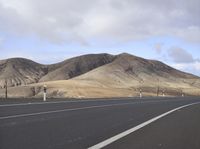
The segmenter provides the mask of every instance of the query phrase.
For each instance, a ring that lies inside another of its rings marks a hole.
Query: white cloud
[[[166,35],[178,37],[186,40],[199,43],[200,41],[200,21],[199,17],[200,11],[199,7],[200,5],[200,0],[169,0],[167,1],[155,0],[83,0],[21,0],[0,0],[0,31],[8,32],[26,36],[27,35],[33,34],[43,39],[58,43],[75,41],[81,43],[85,43],[92,39],[110,39],[123,41],[126,40],[135,40],[147,38],[155,36],[161,36]]]
[[[177,47],[173,47],[168,50],[168,54],[173,61],[179,63],[190,63],[195,61],[192,55],[193,54],[191,54],[185,50],[181,48]]]
[[[200,62],[196,61],[192,63],[186,63],[182,64],[184,63],[180,63],[172,64],[171,66],[175,68],[183,71],[192,73],[197,75],[200,76]]]
[[[198,61],[194,63],[194,67],[200,74],[200,62]]]
[[[184,70],[185,69],[189,67],[187,66],[191,64],[176,63],[177,64],[172,64],[173,67],[180,70]]]
[[[200,76],[200,61],[199,59],[195,59],[192,54],[185,50],[181,48],[177,47],[173,47],[168,50],[167,49],[168,55],[173,62],[171,65],[173,67],[180,70],[187,72],[192,73],[196,75]],[[168,60],[169,62],[169,59]]]

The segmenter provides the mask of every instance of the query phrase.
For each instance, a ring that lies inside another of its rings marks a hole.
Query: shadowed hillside
[[[131,89],[133,95],[135,91],[137,95],[140,89],[144,92],[156,94],[158,89],[160,94],[163,92],[170,95],[179,95],[183,92],[191,92],[200,90],[200,78],[191,74],[185,73],[175,69],[161,62],[153,60],[149,60],[134,56],[129,54],[124,53],[117,56],[113,62],[93,70],[85,74],[80,76],[73,79],[74,80],[81,82],[81,81],[96,82],[96,84],[100,84],[102,86],[110,88],[127,89]]]
[[[91,55],[86,55],[69,59],[59,63],[50,65],[45,65],[39,64],[30,60],[22,58],[14,58],[0,61],[0,86],[2,89],[5,85],[5,81],[7,78],[8,86],[18,86],[23,85],[40,82],[46,81],[59,80],[64,80],[69,79],[87,72],[93,69],[108,63],[112,61],[114,58],[114,56],[106,54],[89,54]]]
[[[46,66],[42,65],[27,59],[21,58],[11,58],[13,59],[9,59],[0,61],[0,86],[1,88],[5,86],[5,80],[7,79],[8,86],[18,86],[33,83],[38,82],[40,78],[46,74],[47,73],[47,69]]]
[[[7,73],[8,78],[12,78],[19,77],[23,80],[26,72],[28,80],[30,81],[25,84],[31,83],[31,85],[14,87],[9,89],[10,96],[15,97],[19,96],[28,97],[42,97],[42,86],[46,83],[48,90],[48,96],[51,97],[102,97],[138,96],[140,89],[145,96],[155,96],[164,94],[168,96],[181,96],[182,94],[189,95],[200,95],[200,78],[194,75],[182,72],[171,67],[163,63],[158,61],[145,59],[125,53],[114,56],[106,54],[86,55],[69,59],[60,63],[49,65],[42,65],[29,61],[28,65],[25,60],[21,63],[17,62],[17,67],[14,65],[9,66],[10,64],[5,65],[5,61],[1,61],[1,77]],[[2,88],[0,91],[0,95],[3,96],[4,92]],[[33,85],[32,82],[36,82]]]
[[[98,67],[109,63],[113,61],[114,57],[114,56],[107,54],[89,54],[91,55],[86,55],[73,58],[63,61],[63,62],[51,65],[48,66],[48,74],[44,76],[40,79],[40,82],[56,80],[64,80],[72,78],[85,73],[93,69]]]
[[[137,81],[141,83],[145,83],[145,81],[150,81],[149,78],[159,81],[159,79],[164,79],[167,81],[165,82],[182,80],[183,81],[189,79],[200,79],[197,76],[180,71],[173,68],[161,62],[153,60],[149,60],[134,56],[129,54],[123,53],[124,54],[117,55],[114,60],[113,62],[93,70],[77,78],[78,79],[87,79],[92,80],[90,79],[99,80],[105,79],[105,81],[108,80],[110,81],[116,79],[116,81],[125,82],[127,85],[127,79],[134,81]]]

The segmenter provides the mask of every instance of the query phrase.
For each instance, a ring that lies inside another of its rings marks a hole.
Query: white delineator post
[[[43,87],[43,101],[46,101],[46,94],[47,88],[45,84]]]
[[[163,97],[165,97],[165,91],[163,89],[163,93],[162,91],[163,94]]]
[[[142,98],[142,90],[140,88],[140,98]]]
[[[184,93],[181,89],[181,96],[184,97]]]

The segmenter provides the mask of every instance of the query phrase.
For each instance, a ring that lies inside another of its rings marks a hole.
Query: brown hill
[[[27,59],[21,58],[10,58],[12,59],[2,60],[0,62],[0,87],[3,88],[5,84],[5,80],[7,80],[8,84],[8,86],[16,86],[28,84],[38,82],[41,77],[41,76],[45,75],[47,70],[45,66],[32,61]]]
[[[109,63],[113,61],[114,57],[114,56],[107,54],[88,54],[90,55],[85,55],[73,58],[63,61],[63,62],[51,65],[48,66],[48,71],[47,75],[43,76],[40,80],[40,82],[50,81],[57,80],[66,80],[77,76],[85,73],[93,69],[98,67]]]
[[[42,96],[42,86],[46,83],[48,90],[48,96],[57,97],[106,97],[129,96],[138,96],[140,88],[144,95],[152,96],[156,96],[158,91],[161,96],[164,91],[165,95],[172,96],[176,95],[180,96],[183,93],[187,95],[200,95],[200,78],[191,74],[185,73],[175,69],[159,61],[149,60],[134,56],[129,54],[124,53],[116,56],[105,54],[90,55],[86,55],[70,59],[57,64],[45,66],[43,65],[38,65],[45,68],[43,72],[44,72],[38,83],[25,86],[9,88],[10,97],[11,96],[15,97],[19,96],[28,97],[33,96],[38,97]],[[3,90],[0,90],[0,96],[3,96],[4,92]]]
[[[138,57],[128,54],[124,53],[117,56],[113,62],[93,70],[85,74],[80,76],[73,79],[74,80],[81,82],[81,81],[96,82],[96,84],[102,84],[100,85],[108,88],[133,89],[132,93],[134,92],[138,92],[141,88],[143,92],[152,93],[156,94],[158,89],[160,90],[160,93],[164,91],[166,94],[175,95],[180,94],[185,91],[189,92],[193,91],[200,90],[200,78],[191,74],[185,73],[175,69],[161,62],[153,60],[149,60]]]
[[[14,58],[0,61],[0,86],[2,89],[5,85],[5,80],[7,80],[8,84],[8,86],[18,86],[23,85],[40,82],[56,80],[64,80],[69,79],[87,72],[93,69],[108,63],[112,61],[114,58],[114,56],[106,54],[91,54],[89,55],[85,55],[69,59],[59,63],[50,65],[45,65],[39,64],[30,60],[22,58]]]
[[[151,77],[155,80],[159,80],[159,78],[165,79],[169,81],[176,81],[182,79],[200,79],[197,76],[177,70],[159,61],[143,59],[144,58],[137,57],[126,53],[122,53],[124,54],[117,55],[114,60],[110,63],[99,68],[89,72],[84,75],[82,75],[75,79],[92,79],[96,80],[101,79],[99,80],[104,79],[108,80],[108,78],[110,78],[109,80],[113,80],[113,77],[116,78],[121,81],[129,79],[139,81],[140,83],[144,83],[144,81]]]

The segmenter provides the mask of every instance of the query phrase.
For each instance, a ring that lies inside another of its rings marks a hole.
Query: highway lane
[[[73,109],[87,107],[100,106],[118,104],[129,104],[129,103],[134,104],[140,103],[145,101],[147,100],[134,100],[134,103],[133,102],[133,100],[127,99],[126,98],[122,100],[111,99],[109,100],[70,100],[58,101],[51,99],[47,102],[33,102],[35,101],[27,102],[18,102],[10,103],[10,101],[5,101],[1,102],[0,107],[0,117],[3,117],[13,115],[17,115],[29,113],[33,113],[51,111],[62,110],[69,109]],[[151,102],[153,100],[148,100],[148,102]],[[159,99],[156,101],[159,102]],[[156,102],[154,99],[153,102]]]
[[[105,147],[105,149],[114,149],[118,148],[123,149],[146,149],[144,148],[153,149],[199,149],[200,147],[200,104],[192,106],[191,106],[177,111],[155,122],[150,124],[142,129],[139,130],[113,143]]]
[[[50,98],[48,102],[44,102],[36,100],[37,101],[32,100],[28,100],[28,102],[25,100],[17,101],[17,99],[14,99],[6,101],[5,100],[0,102],[0,117],[4,117],[12,115],[17,115],[30,113],[34,113],[50,111],[62,110],[69,109],[73,109],[86,107],[110,105],[127,104],[140,104],[143,102],[153,102],[153,103],[162,101],[163,102],[167,102],[168,100],[172,101],[170,100],[174,101],[174,97],[173,99],[169,98],[164,99],[162,98],[156,98],[156,100],[151,98],[140,99],[136,98],[123,98],[123,100],[119,99],[111,99],[107,100],[103,99],[83,100],[63,100],[51,99]],[[185,100],[183,99],[179,99],[179,101],[181,100]]]
[[[38,102],[23,104],[18,103],[14,105],[10,103],[8,104],[3,103],[0,107],[0,149],[21,149],[25,148],[34,149],[48,149],[81,148],[87,148],[126,130],[163,113],[179,106],[199,101],[198,99],[194,98],[180,99],[176,98],[154,99],[149,98],[144,100],[130,99],[124,98],[126,99],[110,100],[100,100],[78,101],[60,101],[58,102],[52,101],[48,103],[42,103]],[[18,117],[11,117],[16,115]]]

